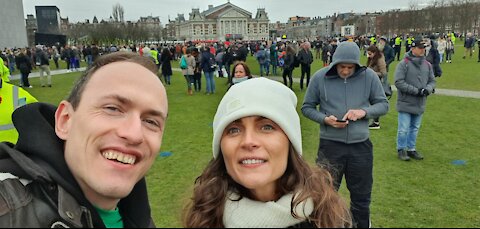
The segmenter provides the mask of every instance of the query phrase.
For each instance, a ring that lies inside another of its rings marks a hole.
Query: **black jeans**
[[[292,88],[292,76],[293,70],[292,70],[285,68],[284,69],[282,74],[283,80],[285,85],[289,87],[291,90]],[[287,78],[288,76],[289,83],[287,82]]]
[[[330,172],[334,178],[334,184],[337,190],[341,184],[342,178],[345,174],[346,185],[350,193],[351,205],[350,203],[354,224],[359,228],[368,228],[370,223],[370,210],[371,194],[373,182],[373,145],[369,139],[363,142],[348,144],[324,139],[320,139],[319,148],[317,158],[317,164],[322,167],[326,167]]]
[[[21,73],[21,77],[22,85],[25,87],[29,87],[30,85],[28,77],[29,77],[29,73],[23,74],[25,73]]]
[[[194,88],[196,92],[202,91],[201,90],[201,75],[202,77],[201,73],[194,73],[193,78]]]
[[[301,64],[301,75],[300,84],[300,88],[303,89],[303,83],[304,77],[306,74],[306,87],[308,87],[310,79],[311,73],[311,68],[309,64]]]

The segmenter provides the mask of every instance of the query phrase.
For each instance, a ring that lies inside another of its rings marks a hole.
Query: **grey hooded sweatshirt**
[[[373,70],[360,65],[360,51],[357,45],[352,42],[342,42],[337,48],[333,56],[333,62],[327,67],[321,69],[315,73],[307,89],[301,110],[304,116],[320,124],[320,138],[346,143],[348,144],[362,142],[369,138],[368,119],[378,117],[386,114],[389,108],[389,104],[380,81],[377,75]],[[365,118],[355,121],[350,121],[346,128],[336,128],[325,124],[324,119],[328,116],[333,115],[339,119],[342,119],[349,109],[362,109],[367,112]],[[341,63],[356,64],[356,69],[354,74],[345,79],[341,78],[337,73],[336,65]]]

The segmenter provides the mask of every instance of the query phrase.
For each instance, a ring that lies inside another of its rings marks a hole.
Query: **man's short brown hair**
[[[73,108],[76,109],[80,103],[81,97],[86,86],[92,75],[98,70],[104,66],[112,63],[119,62],[127,62],[136,63],[144,67],[149,70],[156,75],[157,73],[157,68],[154,62],[150,58],[141,56],[137,53],[133,53],[120,51],[121,52],[117,52],[100,56],[82,75],[76,82],[67,99],[67,101],[71,103]],[[109,85],[104,85],[107,87]]]

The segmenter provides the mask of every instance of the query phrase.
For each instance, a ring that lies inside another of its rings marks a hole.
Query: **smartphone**
[[[343,123],[347,121],[345,120],[337,119],[336,122],[342,122]]]

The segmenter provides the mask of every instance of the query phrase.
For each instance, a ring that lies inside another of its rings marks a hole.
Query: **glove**
[[[418,96],[428,96],[430,93],[427,89],[423,88],[421,88],[418,93]]]

